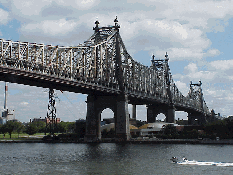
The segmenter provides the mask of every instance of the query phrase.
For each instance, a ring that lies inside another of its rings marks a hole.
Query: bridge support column
[[[96,97],[93,95],[88,95],[87,100],[87,106],[86,123],[86,133],[85,138],[84,140],[88,142],[95,142],[101,139],[100,122],[100,117],[97,112],[96,107]]]
[[[188,124],[191,125],[201,125],[206,123],[206,118],[203,114],[197,113],[189,113],[188,116]]]
[[[116,132],[115,140],[118,141],[126,141],[130,139],[129,119],[128,104],[128,97],[124,95],[119,95],[117,99],[115,121],[115,134]]]
[[[197,116],[191,113],[189,113],[188,116],[188,125],[194,125],[198,124],[196,120],[197,118]]]
[[[170,107],[169,107],[167,111],[166,122],[170,123],[174,123],[175,121],[175,108],[176,107],[172,106]]]
[[[157,120],[156,119],[158,113],[156,109],[155,110],[155,106],[149,105],[147,105],[147,122],[149,123],[153,123]]]
[[[200,122],[197,124],[201,125],[206,123],[207,121],[207,120],[205,115],[201,115],[198,121]]]
[[[100,140],[101,140],[101,114],[104,109],[109,108],[114,112],[115,124],[115,140],[118,141],[125,141],[129,140],[130,137],[129,122],[128,101],[127,96],[121,95],[117,96],[104,96],[92,95],[88,95],[87,100],[87,105],[86,126],[86,130],[85,139],[83,139],[87,142],[96,142]]]
[[[136,120],[136,105],[133,104],[132,107],[132,118]]]

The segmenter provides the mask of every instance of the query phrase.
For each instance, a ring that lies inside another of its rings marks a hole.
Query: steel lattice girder
[[[203,102],[200,107],[200,98],[194,98],[194,93],[188,94],[185,98],[174,83],[169,67],[168,62],[162,59],[158,65],[146,66],[134,60],[128,53],[118,30],[114,27],[104,27],[97,30],[89,39],[82,44],[73,47],[57,46],[48,45],[24,42],[16,42],[0,39],[0,65],[6,67],[11,67],[21,70],[25,70],[55,77],[58,77],[70,80],[77,81],[84,83],[90,83],[94,85],[100,85],[104,87],[111,88],[122,91],[126,94],[146,98],[158,100],[169,103],[173,103],[177,106],[186,106],[200,111],[201,110],[207,114],[211,114],[203,98]],[[123,75],[123,85],[124,89],[120,89],[119,84],[119,80],[116,73],[119,68]],[[117,68],[118,64],[116,61],[118,51],[121,61],[121,67]],[[116,50],[117,47],[119,51]]]

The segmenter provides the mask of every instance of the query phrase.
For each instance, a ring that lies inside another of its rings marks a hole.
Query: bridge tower
[[[191,125],[198,124],[198,125],[202,124],[206,122],[206,117],[201,112],[204,111],[204,103],[202,89],[201,87],[202,83],[200,80],[199,83],[192,83],[192,80],[190,83],[190,90],[189,95],[191,99],[197,101],[197,105],[199,109],[200,112],[196,112],[198,111],[193,112],[193,111],[188,112],[188,124]]]
[[[167,52],[166,51],[165,59],[155,60],[155,56],[153,54],[152,58],[151,63],[152,61],[152,68],[158,70],[162,76],[163,80],[164,78],[163,94],[164,92],[169,100],[169,102],[165,104],[151,104],[147,105],[147,122],[151,123],[155,122],[156,118],[158,114],[163,113],[166,117],[166,122],[170,123],[174,123],[175,121],[175,109],[172,96],[171,87],[171,76],[169,70],[168,60],[169,60]]]
[[[120,92],[121,93],[113,95],[109,94],[109,95],[98,93],[89,94],[86,101],[87,105],[86,126],[86,130],[85,141],[89,142],[93,142],[101,140],[100,122],[101,118],[101,113],[104,109],[109,108],[114,112],[115,124],[115,141],[127,141],[130,137],[129,122],[128,101],[128,97],[125,93],[124,81],[122,65],[120,49],[119,38],[119,30],[120,26],[116,17],[115,21],[114,19],[115,26],[105,27],[100,28],[98,20],[94,23],[97,25],[93,28],[95,37],[94,42],[97,43],[101,41],[103,36],[107,33],[113,30],[115,32],[115,37],[113,50],[114,56],[113,54],[115,65],[114,72],[118,85]],[[99,58],[97,53],[94,61],[98,61]]]

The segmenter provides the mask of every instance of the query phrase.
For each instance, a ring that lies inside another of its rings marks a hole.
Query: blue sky
[[[221,113],[222,116],[226,116],[233,115],[233,108],[232,104],[233,98],[233,61],[231,57],[232,44],[233,6],[233,1],[189,0],[190,1],[182,0],[176,1],[164,0],[71,0],[0,0],[0,38],[16,41],[50,44],[55,45],[77,45],[84,42],[93,32],[92,28],[97,17],[100,22],[100,26],[112,25],[117,14],[120,26],[120,33],[128,51],[134,59],[144,64],[149,66],[152,53],[158,58],[163,58],[167,50],[169,57],[169,64],[174,79],[180,91],[185,95],[188,93],[190,81],[197,82],[201,79],[203,89],[204,97],[209,109],[214,109],[216,113]],[[31,118],[46,116],[48,100],[48,90],[46,89],[14,84],[9,83],[8,106],[9,109],[15,110],[15,117],[21,121],[27,121]],[[57,117],[59,117],[64,121],[73,121],[80,118],[85,118],[86,110],[86,95],[56,91],[57,95],[60,100],[57,100]],[[146,120],[146,110],[145,106],[137,106],[137,119]],[[4,82],[0,82],[0,107],[3,108],[4,90]],[[103,117],[112,117],[113,113],[109,110],[103,111]],[[176,112],[176,118],[186,118],[186,113]],[[131,105],[129,109],[131,112]]]

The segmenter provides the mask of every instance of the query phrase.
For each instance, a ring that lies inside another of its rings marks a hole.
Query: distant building
[[[115,123],[115,119],[113,118],[105,118],[104,120],[103,118],[103,123],[106,124]]]
[[[6,119],[2,117],[0,117],[0,124],[5,124],[6,123]]]
[[[233,120],[233,116],[229,116],[227,117],[229,120]]]
[[[11,119],[13,120],[9,120],[7,121],[19,122],[18,119]]]
[[[103,121],[101,121],[101,126],[106,124],[115,123],[115,118],[107,118],[103,119]],[[129,124],[133,125],[137,125],[136,120],[137,119],[129,118]]]
[[[34,122],[38,122],[39,121],[46,122],[46,120],[47,119],[43,118],[39,117],[41,118],[35,118],[31,121]]]
[[[34,122],[36,122],[40,121],[48,123],[51,123],[52,121],[52,119],[47,118],[43,118],[39,117],[41,118],[35,118],[31,121]],[[56,124],[60,123],[60,118],[55,118],[55,119],[54,123],[58,123]]]
[[[162,130],[166,125],[171,124],[175,126],[177,126],[177,124],[171,123],[160,122],[157,122],[153,123],[149,123],[144,125],[138,128],[140,129],[138,131],[140,136],[147,136],[156,134]]]
[[[176,124],[181,125],[188,125],[188,120],[185,120],[181,119],[183,120],[178,120],[177,119]]]

